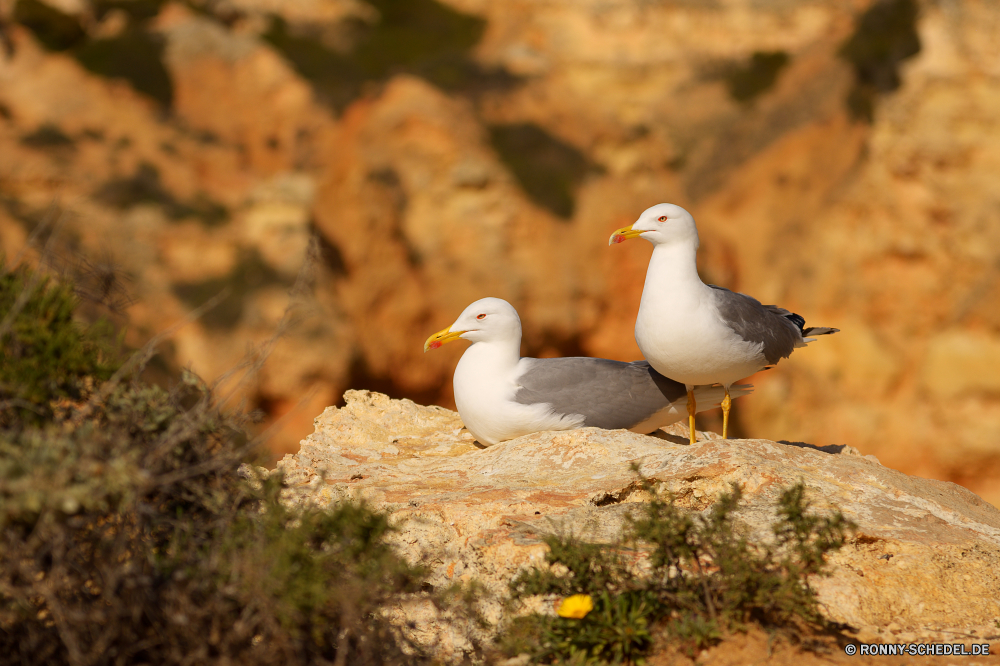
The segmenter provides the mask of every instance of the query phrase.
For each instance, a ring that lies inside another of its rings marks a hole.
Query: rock
[[[924,388],[939,398],[952,398],[962,394],[973,394],[977,392],[996,393],[1000,390],[1000,377],[984,369],[1000,367],[1000,336],[990,335],[980,331],[958,330],[938,333],[928,341],[927,357],[923,370]]]
[[[269,265],[287,277],[294,278],[301,270],[306,259],[307,249],[311,235],[309,225],[314,186],[312,179],[306,175],[288,173],[276,178],[259,186],[252,196],[253,203],[244,216],[244,233],[249,245],[254,246]]]
[[[174,110],[177,116],[193,128],[241,148],[241,157],[256,174],[270,175],[298,168],[305,164],[315,167],[314,146],[323,140],[331,125],[330,115],[316,103],[310,86],[297,75],[286,61],[255,37],[230,31],[216,21],[201,17],[179,5],[168,5],[158,18],[157,25],[166,38],[165,64],[170,72],[174,88]]]
[[[297,455],[287,455],[277,466],[286,476],[288,502],[324,504],[358,498],[391,513],[400,530],[395,540],[406,557],[429,566],[434,587],[476,579],[495,597],[486,606],[486,618],[495,623],[505,618],[501,600],[514,573],[544,556],[543,536],[558,529],[598,541],[611,541],[620,533],[625,515],[643,499],[630,465],[638,462],[644,475],[664,482],[682,506],[698,511],[706,509],[732,483],[740,484],[745,498],[737,519],[757,539],[768,539],[780,490],[803,480],[816,510],[837,507],[859,526],[857,534],[832,560],[832,576],[814,581],[825,616],[871,635],[901,629],[934,634],[955,628],[984,627],[985,633],[1000,614],[1000,511],[956,484],[908,476],[861,455],[851,447],[815,447],[807,444],[754,439],[729,441],[708,436],[688,447],[682,425],[656,437],[590,428],[560,432],[541,432],[481,449],[454,412],[364,391],[347,391],[345,408],[324,410]],[[432,620],[429,608],[398,609],[398,618],[420,620],[417,637],[450,661],[472,649],[469,626]]]

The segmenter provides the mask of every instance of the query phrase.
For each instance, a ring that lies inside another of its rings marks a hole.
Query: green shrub
[[[112,10],[124,11],[129,23],[120,34],[105,38],[94,38],[88,35],[80,17],[63,13],[49,4],[35,0],[18,0],[13,11],[13,20],[29,29],[47,50],[67,51],[77,59],[84,68],[100,76],[125,79],[136,90],[156,100],[165,108],[170,108],[173,97],[172,83],[163,61],[164,39],[149,25],[164,3],[159,0],[98,0],[89,4],[95,18],[101,20]]]
[[[368,87],[403,72],[418,76],[443,89],[457,91],[487,84],[501,82],[506,79],[477,65],[470,53],[485,31],[486,23],[482,18],[462,13],[436,0],[373,0],[369,3],[377,13],[373,22],[359,21],[346,22],[340,39],[341,49],[333,48],[318,34],[301,25],[288,25],[280,16],[273,16],[270,28],[262,36],[292,64],[301,76],[311,83],[319,98],[341,111]]]
[[[242,466],[252,449],[238,416],[221,412],[202,381],[187,373],[172,390],[121,380],[121,372],[107,379],[110,371],[82,341],[97,333],[68,325],[72,300],[65,285],[35,280],[46,287],[22,291],[28,297],[16,300],[17,320],[29,332],[54,324],[80,359],[69,378],[91,380],[91,390],[41,417],[30,409],[27,419],[0,427],[0,656],[0,660],[36,664],[419,664],[427,661],[386,618],[385,608],[420,592],[425,574],[396,556],[386,539],[391,531],[386,516],[359,505],[342,504],[332,509],[293,508],[280,501],[283,485],[279,474],[258,474]],[[33,398],[36,405],[51,405],[73,382],[38,380]],[[52,346],[19,344],[19,364],[32,368],[31,358]],[[1,280],[32,284],[31,272],[5,273]],[[33,327],[20,320],[37,316]]]
[[[589,172],[599,172],[599,167],[589,162],[585,154],[554,136],[540,126],[530,123],[509,124],[489,126],[491,143],[500,158],[515,177],[527,196],[535,203],[547,209],[563,220],[569,220],[574,215],[576,190]]]
[[[39,0],[18,0],[14,6],[13,15],[13,20],[31,30],[43,45],[47,48],[54,51],[62,51],[71,48],[86,39],[86,32],[75,17],[64,13],[50,5]]]
[[[277,272],[265,261],[256,249],[242,252],[236,264],[227,275],[194,282],[180,282],[172,285],[172,292],[193,309],[202,306],[211,299],[222,294],[221,301],[204,315],[201,320],[206,327],[222,330],[231,330],[240,324],[247,299],[254,291],[273,286],[291,287],[291,281]]]
[[[918,54],[922,48],[917,29],[919,10],[917,0],[877,0],[857,19],[854,33],[841,46],[838,54],[852,65],[855,75],[855,82],[848,94],[847,107],[853,117],[871,123],[874,117],[875,107],[878,95],[897,90],[902,82],[899,70],[903,61]]]
[[[63,399],[80,400],[93,383],[108,379],[119,366],[110,326],[104,323],[85,329],[72,318],[78,304],[71,285],[54,282],[48,278],[22,270],[7,271],[0,261],[0,408],[0,427],[24,423],[39,424],[52,418],[55,402]]]
[[[210,199],[202,192],[187,202],[180,201],[164,187],[157,167],[147,163],[141,163],[131,177],[112,179],[101,186],[94,194],[95,199],[123,211],[140,204],[150,204],[159,206],[167,217],[174,222],[194,217],[209,228],[219,226],[227,222],[229,218],[228,210],[221,204]]]
[[[725,78],[731,98],[740,103],[746,103],[750,102],[771,88],[777,80],[779,74],[789,63],[790,58],[786,52],[782,51],[763,52],[758,51],[753,53],[745,65],[735,67],[725,74]]]
[[[45,123],[33,132],[22,137],[20,141],[24,145],[34,148],[44,149],[51,148],[73,148],[75,144],[74,140],[63,132],[60,128],[53,124],[49,123]]]
[[[769,545],[752,544],[734,528],[732,513],[740,506],[741,490],[735,485],[704,513],[696,515],[657,495],[654,483],[643,478],[642,485],[653,497],[629,523],[621,542],[613,545],[590,544],[566,535],[548,536],[547,566],[524,570],[510,583],[514,600],[534,595],[590,595],[594,608],[581,619],[535,614],[517,619],[501,639],[501,649],[509,655],[527,651],[537,663],[634,663],[649,650],[656,630],[692,649],[716,643],[726,631],[737,630],[751,622],[766,626],[825,626],[808,578],[825,573],[826,555],[842,547],[855,526],[838,512],[820,516],[810,512],[802,483],[785,490],[778,501],[778,521],[772,526],[776,541]],[[639,576],[627,555],[641,548],[649,552],[649,571]]]

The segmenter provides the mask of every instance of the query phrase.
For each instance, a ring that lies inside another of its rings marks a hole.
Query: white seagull
[[[424,344],[424,352],[460,338],[471,341],[454,372],[454,395],[459,414],[468,430],[485,446],[539,431],[596,427],[608,429],[625,429],[645,434],[684,418],[685,386],[662,376],[645,361],[626,362],[582,357],[536,359],[520,357],[521,325],[517,312],[508,302],[497,298],[484,298],[469,305],[452,325],[430,336]],[[704,410],[716,407],[727,393],[718,385],[692,388]],[[732,387],[731,395],[738,396],[751,392],[751,386]]]
[[[635,341],[653,369],[687,387],[690,440],[695,441],[695,417],[697,397],[692,390],[695,385],[720,383],[727,391],[723,401],[723,437],[727,436],[728,418],[731,404],[730,389],[733,383],[777,362],[814,339],[809,337],[839,332],[836,328],[806,327],[804,317],[773,305],[763,305],[752,297],[702,282],[697,271],[696,256],[699,240],[694,218],[684,209],[674,204],[664,203],[646,209],[634,224],[615,231],[609,239],[609,246],[639,236],[655,246],[648,267],[635,327]]]

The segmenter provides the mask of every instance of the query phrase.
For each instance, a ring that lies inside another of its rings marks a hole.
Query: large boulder
[[[957,484],[907,476],[848,446],[813,447],[808,444],[762,440],[724,440],[705,432],[697,444],[688,446],[684,428],[676,425],[653,436],[591,428],[537,433],[483,449],[464,428],[457,413],[365,391],[347,391],[345,408],[327,408],[315,421],[315,432],[302,442],[301,451],[280,461],[291,503],[329,503],[358,498],[391,513],[400,530],[395,537],[404,555],[429,566],[434,587],[475,579],[495,596],[485,607],[487,618],[496,624],[507,611],[500,602],[515,571],[544,556],[543,535],[561,529],[597,541],[611,541],[620,534],[625,515],[645,498],[630,465],[637,462],[645,476],[664,482],[681,505],[700,512],[736,482],[745,496],[737,519],[754,539],[768,539],[779,491],[802,480],[817,511],[837,507],[859,526],[855,537],[832,560],[832,576],[814,581],[826,617],[852,626],[862,640],[910,641],[957,632],[981,638],[1000,633],[994,624],[1000,612],[1000,511]],[[437,617],[425,606],[398,610],[399,617],[417,622],[417,637],[447,659],[457,659],[471,648],[471,627]]]

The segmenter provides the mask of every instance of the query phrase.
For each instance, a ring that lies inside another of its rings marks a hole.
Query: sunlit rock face
[[[287,502],[324,505],[358,499],[389,513],[398,530],[392,539],[405,556],[430,568],[430,582],[436,589],[474,580],[484,587],[479,608],[495,628],[512,611],[502,603],[519,568],[541,563],[546,549],[542,537],[555,532],[610,543],[619,537],[626,518],[648,500],[631,465],[638,464],[643,475],[661,483],[686,510],[704,511],[735,483],[743,490],[743,504],[736,514],[736,524],[753,542],[764,543],[774,538],[775,502],[783,489],[802,481],[815,512],[838,508],[859,527],[847,545],[831,558],[831,576],[814,580],[823,613],[831,620],[850,624],[861,640],[911,641],[944,638],[955,632],[984,637],[997,634],[993,622],[1000,608],[995,591],[1000,583],[1000,511],[959,485],[905,475],[848,446],[823,446],[758,439],[726,440],[702,432],[696,445],[689,445],[686,427],[675,423],[656,437],[594,428],[533,434],[486,447],[477,444],[454,412],[366,391],[347,391],[344,408],[329,408],[315,419],[315,429],[296,454],[288,454],[277,466],[285,476]],[[442,659],[456,663],[473,649],[474,641],[489,640],[491,631],[418,603],[394,610],[400,623],[413,622],[415,637]],[[632,553],[641,568],[644,554]]]
[[[744,435],[854,446],[903,471],[958,482],[1000,503],[1000,410],[994,361],[1000,347],[1000,202],[994,182],[1000,160],[1000,55],[995,38],[1000,10],[991,2],[938,3],[904,0],[749,3],[421,0],[411,3],[230,1],[201,13],[177,4],[138,3],[128,12],[86,2],[21,0],[4,6],[10,26],[0,50],[0,240],[8,258],[17,255],[41,220],[61,219],[64,255],[79,251],[115,263],[131,277],[130,341],[137,345],[225,289],[221,302],[164,348],[168,367],[190,366],[211,380],[224,375],[256,344],[273,354],[246,389],[277,429],[272,442],[277,451],[294,451],[316,414],[352,385],[451,406],[450,376],[460,344],[424,356],[420,343],[478,297],[495,296],[511,300],[523,317],[525,354],[639,358],[632,332],[649,251],[640,241],[608,249],[607,235],[656,202],[671,201],[690,209],[699,224],[703,278],[802,313],[809,324],[842,328],[752,380],[759,388],[735,412]],[[294,287],[303,265],[312,273]]]

